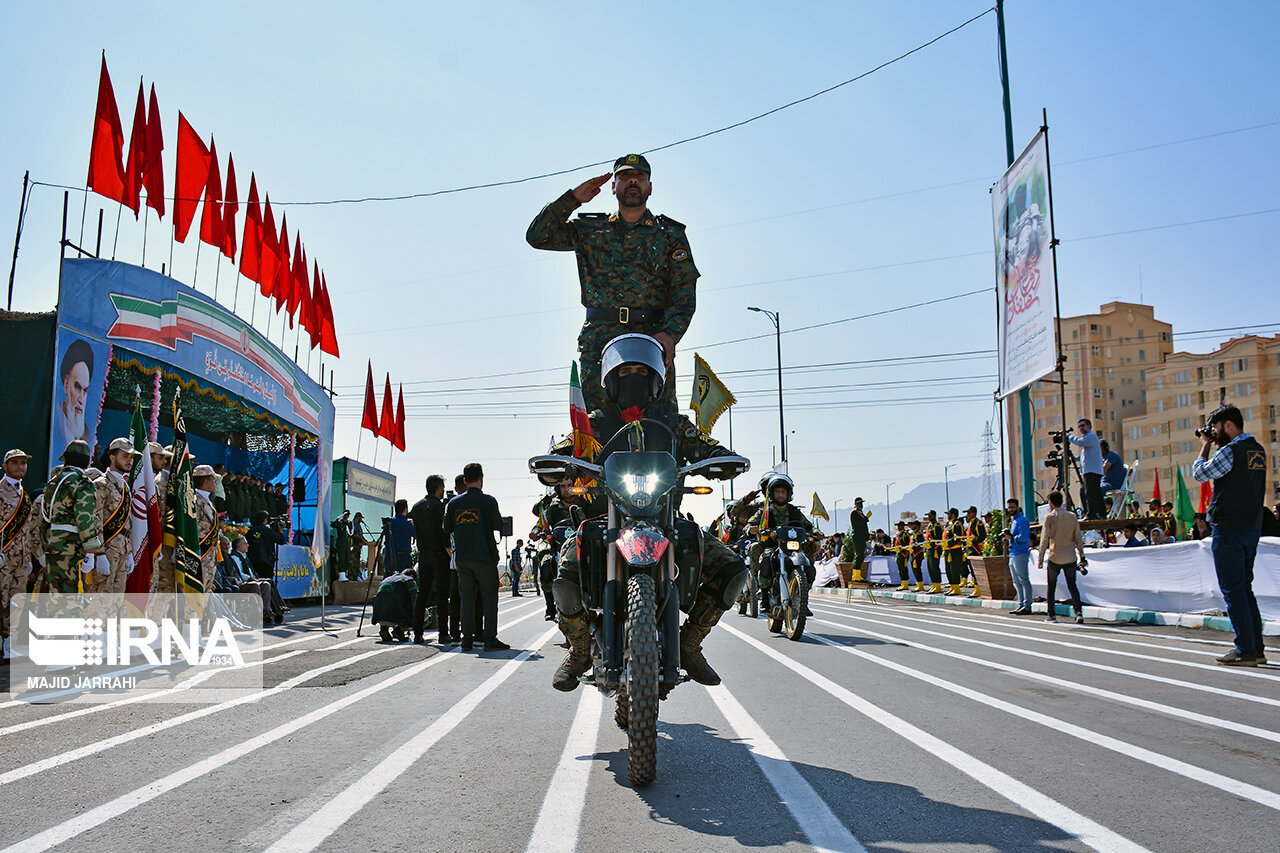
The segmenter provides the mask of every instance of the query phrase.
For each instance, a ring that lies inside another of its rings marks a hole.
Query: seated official
[[[229,557],[218,570],[218,583],[220,588],[224,588],[228,591],[260,595],[263,601],[263,625],[280,624],[284,621],[283,608],[273,602],[273,582],[255,577],[250,567],[248,556],[248,540],[244,535],[238,535],[234,539]]]

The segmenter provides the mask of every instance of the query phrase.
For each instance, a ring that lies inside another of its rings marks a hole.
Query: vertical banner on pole
[[[1050,255],[1050,221],[1047,146],[1043,130],[1032,141],[992,189],[997,280],[998,284],[1000,397],[1005,398],[1053,371],[1057,361],[1055,325],[1056,281]]]

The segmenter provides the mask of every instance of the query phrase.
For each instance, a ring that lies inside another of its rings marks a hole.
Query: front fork
[[[680,623],[679,592],[675,580],[678,570],[675,564],[674,543],[668,547],[661,577],[659,607],[659,629],[662,641],[662,673],[661,682],[672,687],[680,682],[680,642],[679,637]]]
[[[606,548],[606,580],[603,591],[602,652],[606,684],[615,685],[620,681],[623,665],[623,650],[620,638],[624,618],[619,607],[619,596],[625,596],[618,570],[618,553],[615,543],[609,542]],[[619,518],[617,511],[611,500],[608,506],[607,522],[609,530],[617,530]]]

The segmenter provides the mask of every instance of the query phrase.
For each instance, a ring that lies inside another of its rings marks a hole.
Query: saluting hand
[[[585,204],[598,195],[604,185],[610,181],[614,175],[610,172],[588,180],[581,184],[572,191],[573,197],[580,203]]]

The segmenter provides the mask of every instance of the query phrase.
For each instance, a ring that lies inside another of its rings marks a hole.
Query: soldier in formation
[[[106,470],[93,481],[96,497],[98,518],[102,533],[103,552],[95,558],[94,570],[90,573],[85,585],[85,591],[118,594],[124,592],[128,574],[133,571],[134,557],[130,532],[132,495],[129,481],[134,458],[133,444],[127,437],[113,439],[108,447]]]
[[[101,527],[97,510],[96,489],[86,469],[90,460],[90,449],[87,442],[78,439],[69,443],[60,458],[61,464],[53,469],[50,479],[38,501],[40,524],[34,540],[36,560],[43,566],[40,583],[41,591],[72,593],[84,591],[82,575],[92,570],[95,561],[89,558],[103,552]]]
[[[10,600],[25,593],[30,572],[31,556],[30,530],[34,527],[33,501],[21,483],[26,475],[30,456],[20,449],[10,449],[5,454],[3,464],[3,476],[0,480],[0,639],[4,663],[9,662]]]

